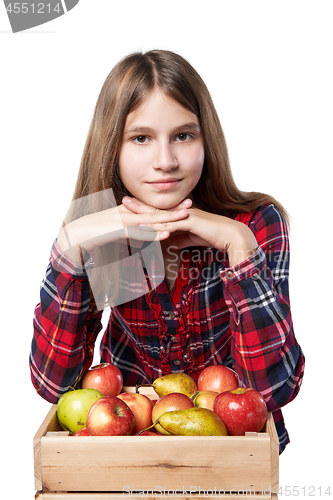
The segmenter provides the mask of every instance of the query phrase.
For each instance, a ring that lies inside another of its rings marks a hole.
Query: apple
[[[86,427],[84,427],[78,431],[74,433],[74,436],[90,436],[90,435],[87,430]]]
[[[239,388],[234,390],[222,392],[216,397],[213,410],[220,418],[224,423],[227,428],[229,435],[245,435],[245,432],[260,432],[266,422],[267,416],[267,407],[264,399],[260,392],[251,388]]]
[[[95,389],[79,389],[70,391],[61,396],[57,404],[57,416],[59,424],[65,430],[73,434],[86,426],[86,419],[91,406],[99,399],[103,397],[102,393]]]
[[[203,369],[199,374],[197,384],[199,392],[204,391],[211,391],[221,393],[225,391],[229,391],[235,389],[239,387],[239,380],[238,376],[234,370],[223,365],[210,365]]]
[[[204,408],[209,409],[213,411],[214,402],[219,393],[212,391],[201,391],[196,394],[192,399],[195,406]]]
[[[135,425],[135,418],[133,413],[124,401],[114,396],[105,396],[96,401],[91,407],[87,416],[86,425],[88,431],[91,436],[107,436],[132,435]]]
[[[135,418],[135,427],[133,432],[136,433],[143,430],[152,425],[152,414],[153,404],[151,400],[146,396],[142,394],[138,393],[120,393],[117,397],[126,403],[133,413]]]
[[[81,385],[82,388],[91,388],[99,390],[104,396],[117,396],[121,392],[123,385],[123,379],[121,371],[114,365],[110,363],[103,363],[93,367],[86,372],[83,377]]]
[[[157,401],[153,407],[152,412],[152,420],[153,424],[163,413],[170,411],[188,409],[194,407],[194,404],[190,397],[184,394],[180,393],[171,393],[164,396]],[[155,425],[155,430],[164,435],[170,435],[170,433],[165,430],[158,424]]]

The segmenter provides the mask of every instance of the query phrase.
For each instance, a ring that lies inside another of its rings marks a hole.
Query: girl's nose
[[[155,156],[153,162],[153,168],[156,169],[169,170],[174,168],[178,166],[178,162],[175,156],[173,149],[169,143],[164,143],[157,146],[156,149]]]

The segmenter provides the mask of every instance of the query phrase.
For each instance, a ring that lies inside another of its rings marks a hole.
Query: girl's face
[[[125,124],[119,158],[119,170],[121,179],[126,188],[132,195],[148,205],[161,209],[168,209],[173,207],[189,196],[199,180],[202,172],[204,161],[204,146],[199,121],[197,116],[170,98],[162,90],[154,89],[147,97],[142,104],[128,115]]]

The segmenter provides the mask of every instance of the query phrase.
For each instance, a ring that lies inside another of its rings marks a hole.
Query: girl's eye
[[[178,134],[176,138],[180,141],[183,142],[187,140],[191,137],[190,134],[186,133],[181,133],[179,134]]]
[[[134,138],[134,142],[142,144],[146,142],[147,140],[147,136],[141,135],[139,136],[138,136]]]

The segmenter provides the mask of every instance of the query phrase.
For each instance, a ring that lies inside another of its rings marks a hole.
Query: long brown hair
[[[225,138],[213,101],[205,84],[194,68],[180,55],[164,50],[154,50],[144,53],[135,53],[126,57],[117,64],[107,77],[99,95],[84,150],[73,200],[111,187],[117,204],[121,204],[122,197],[128,193],[120,179],[118,168],[118,156],[127,115],[141,103],[156,85],[174,100],[196,115],[200,122],[205,148],[205,160],[202,175],[192,194],[195,205],[205,211],[233,216],[237,213],[251,211],[266,203],[274,203],[287,220],[287,214],[283,207],[271,196],[256,192],[244,192],[238,189],[232,175]]]

